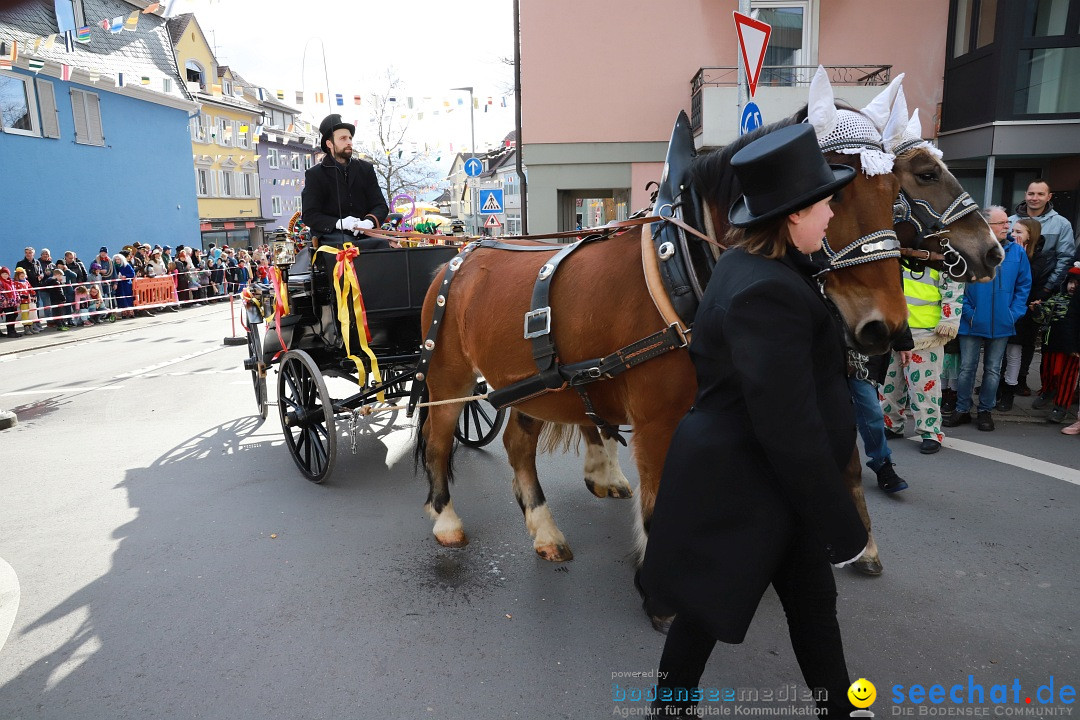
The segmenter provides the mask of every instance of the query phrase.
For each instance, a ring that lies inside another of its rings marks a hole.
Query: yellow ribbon
[[[356,365],[358,373],[358,382],[362,385],[366,379],[366,373],[361,360],[353,354],[351,346],[352,321],[349,314],[349,306],[351,301],[354,315],[358,322],[357,334],[362,350],[371,361],[371,372],[376,384],[382,384],[382,379],[376,356],[368,344],[368,332],[366,313],[358,280],[352,260],[359,255],[359,249],[346,242],[343,250],[324,245],[318,248],[318,252],[332,253],[335,257],[334,285],[338,308],[338,318],[342,330],[347,356]],[[384,393],[379,391],[376,398],[380,402],[385,402]]]

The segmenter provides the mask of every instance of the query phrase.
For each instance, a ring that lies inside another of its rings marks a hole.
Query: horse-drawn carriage
[[[347,244],[344,248],[314,247],[303,234],[292,231],[272,241],[272,284],[247,287],[242,294],[248,353],[243,367],[250,372],[260,415],[265,419],[268,410],[267,373],[272,366],[277,368],[277,408],[287,447],[305,478],[322,483],[334,468],[339,436],[336,419],[347,417],[354,432],[359,414],[394,411],[383,403],[407,396],[421,349],[420,313],[426,291],[437,268],[457,255],[458,247],[431,245],[359,251]],[[485,445],[496,437],[506,416],[480,398],[466,402],[454,437],[472,448]],[[330,396],[325,377],[344,377],[357,384],[356,393],[341,399]],[[481,379],[473,392],[481,397],[487,390]]]

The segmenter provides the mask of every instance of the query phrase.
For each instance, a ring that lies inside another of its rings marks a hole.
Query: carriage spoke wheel
[[[497,437],[504,423],[506,415],[506,409],[496,410],[494,406],[485,399],[466,402],[460,416],[454,434],[461,443],[469,447],[478,448],[488,444]],[[474,395],[482,395],[488,391],[487,383],[481,379],[474,389]]]
[[[281,359],[278,380],[278,408],[285,440],[291,455],[304,476],[316,483],[322,483],[332,470],[336,460],[337,440],[332,403],[322,373],[307,352],[294,350],[286,353]]]
[[[251,372],[256,402],[261,420],[266,420],[268,410],[267,395],[266,366],[263,360],[262,345],[257,324],[251,323],[248,328],[247,335],[247,344],[249,357],[245,365]]]

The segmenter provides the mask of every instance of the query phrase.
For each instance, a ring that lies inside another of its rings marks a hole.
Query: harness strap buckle
[[[551,327],[551,310],[549,306],[526,312],[524,319],[524,339],[531,339],[549,334]]]

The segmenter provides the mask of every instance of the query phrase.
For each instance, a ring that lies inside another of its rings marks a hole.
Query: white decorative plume
[[[885,148],[892,150],[898,146],[904,139],[909,119],[905,94],[901,86],[894,99],[890,113],[885,123],[881,128]]]
[[[861,109],[861,113],[872,121],[879,132],[883,132],[888,121],[891,116],[897,95],[902,92],[902,82],[905,74],[900,72],[892,82],[867,105]]]
[[[917,107],[909,118],[907,114],[906,98],[902,88],[897,96],[894,106],[894,117],[890,117],[889,123],[886,127],[884,133],[884,144],[887,149],[895,153],[902,153],[913,148],[922,148],[939,159],[943,156],[942,151],[929,142],[924,140],[922,136],[922,128]]]
[[[814,127],[819,142],[835,130],[837,119],[837,113],[834,94],[826,71],[820,64],[810,84],[807,122]]]

